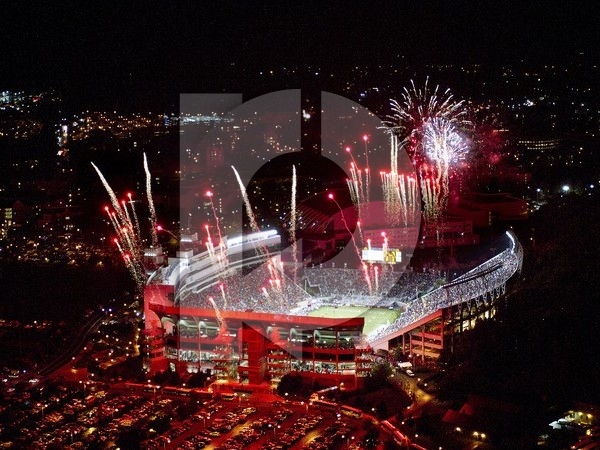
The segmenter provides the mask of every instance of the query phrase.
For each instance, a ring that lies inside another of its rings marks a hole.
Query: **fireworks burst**
[[[391,100],[391,108],[393,113],[388,120],[389,130],[392,135],[392,174],[395,167],[398,149],[402,148],[406,150],[411,158],[417,172],[423,203],[425,220],[438,221],[446,210],[449,190],[449,174],[452,168],[452,164],[464,158],[467,151],[466,142],[458,130],[472,125],[467,119],[467,112],[462,101],[456,102],[448,89],[441,93],[437,85],[432,91],[428,88],[428,78],[423,88],[417,88],[412,80],[410,89],[405,88],[401,101]],[[412,182],[402,188],[400,185],[398,195],[403,200],[403,192],[410,192]],[[398,186],[395,179],[388,182],[389,190]],[[393,198],[393,193],[388,193],[389,197]]]
[[[453,164],[465,158],[467,150],[466,142],[457,131],[453,124],[442,119],[438,118],[434,118],[425,124],[425,134],[423,144],[424,151],[431,163],[435,165],[435,170],[433,170],[431,182],[435,191],[432,200],[432,208],[430,212],[440,213],[446,210],[449,191],[449,174]],[[436,218],[434,215],[429,218]]]
[[[420,148],[423,138],[425,125],[431,119],[436,118],[460,128],[471,125],[467,118],[467,112],[462,101],[456,102],[448,89],[441,93],[437,84],[433,91],[429,89],[427,77],[423,88],[417,88],[411,79],[411,89],[405,88],[400,101],[391,100],[392,115],[388,119],[388,124],[394,134],[400,137],[402,145],[413,159],[413,163],[417,162],[420,155]]]

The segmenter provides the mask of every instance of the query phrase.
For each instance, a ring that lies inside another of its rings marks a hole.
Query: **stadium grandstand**
[[[237,237],[225,238],[222,245],[199,252],[182,251],[151,275],[145,291],[144,310],[146,327],[142,344],[145,367],[151,372],[169,368],[189,372],[210,369],[218,379],[257,383],[269,380],[275,383],[286,373],[302,371],[331,384],[359,385],[370,371],[374,351],[402,344],[406,352],[424,362],[438,357],[445,346],[451,345],[454,335],[472,327],[476,321],[495,315],[496,300],[505,294],[507,281],[519,270],[522,262],[522,249],[514,234],[507,232],[507,249],[448,283],[437,274],[412,271],[395,272],[392,264],[382,264],[359,268],[311,267],[289,274],[283,268],[280,250],[281,236],[274,230]],[[377,266],[376,276],[368,275],[372,266]]]

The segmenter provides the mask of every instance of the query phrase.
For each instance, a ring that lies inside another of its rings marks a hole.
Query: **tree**
[[[189,387],[194,388],[203,388],[205,385],[206,381],[208,377],[208,374],[204,372],[198,372],[191,375],[187,383]]]
[[[380,389],[386,387],[390,385],[389,378],[393,374],[393,369],[389,362],[385,361],[383,362],[375,364],[371,372],[370,376],[365,379],[365,390],[369,392]]]
[[[278,386],[277,391],[279,395],[283,395],[286,393],[293,394],[297,394],[302,390],[303,380],[300,375],[292,374],[287,374],[282,377]]]
[[[395,361],[401,361],[405,359],[405,357],[402,346],[399,345],[393,348],[392,347],[391,354],[392,356]]]

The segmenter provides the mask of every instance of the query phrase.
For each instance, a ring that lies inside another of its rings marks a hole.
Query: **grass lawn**
[[[368,334],[379,326],[383,324],[391,323],[399,317],[401,311],[395,309],[391,310],[386,308],[365,307],[355,306],[341,306],[337,307],[329,306],[323,306],[316,310],[309,312],[308,315],[314,317],[337,318],[345,318],[364,317],[365,321],[363,332]]]

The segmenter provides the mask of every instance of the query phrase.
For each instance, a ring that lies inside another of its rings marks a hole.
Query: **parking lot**
[[[179,449],[215,449],[238,450],[251,447],[267,450],[294,449],[316,449],[347,448],[348,444],[357,442],[361,432],[360,420],[342,416],[334,411],[324,411],[315,406],[292,404],[273,405],[268,403],[256,404],[247,401],[234,403],[220,402],[209,402],[199,407],[197,412],[183,422],[173,422],[171,428],[163,434],[143,443],[143,448],[150,449],[174,448]]]

